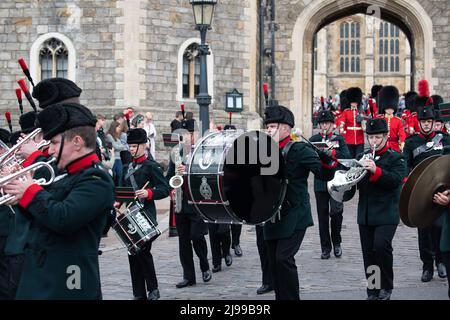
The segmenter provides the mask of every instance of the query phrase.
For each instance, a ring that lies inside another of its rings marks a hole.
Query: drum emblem
[[[199,159],[199,165],[202,170],[205,170],[209,168],[213,162],[212,151],[213,150],[209,150],[202,155],[204,156]]]
[[[200,193],[203,197],[206,200],[210,200],[212,196],[212,190],[208,183],[207,184],[207,179],[208,178],[204,177],[202,178],[202,182],[200,186]]]
[[[128,224],[128,228],[127,232],[130,234],[135,234],[137,231],[135,227],[130,223]]]

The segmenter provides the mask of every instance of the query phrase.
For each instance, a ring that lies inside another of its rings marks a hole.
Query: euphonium
[[[31,165],[25,168],[23,168],[4,177],[0,178],[0,188],[2,188],[6,185],[11,181],[22,178],[26,174],[32,171],[39,169],[43,167],[47,169],[50,173],[50,177],[47,181],[45,178],[35,179],[34,182],[39,185],[44,186],[50,185],[55,179],[55,173],[51,163],[55,161],[53,157],[50,161],[46,162],[38,162]],[[4,194],[2,189],[2,196],[0,196],[0,206],[6,203],[14,198],[14,196],[8,194]]]
[[[356,185],[364,178],[368,171],[364,168],[363,163],[364,159],[375,159],[375,154],[377,146],[375,145],[373,148],[372,153],[368,154],[364,154],[362,158],[359,161],[354,159],[348,160],[344,160],[338,161],[344,164],[347,163],[350,170],[340,170],[336,171],[334,178],[330,181],[327,182],[327,188],[330,195],[333,199],[339,202],[343,202],[348,201],[353,197],[356,191]]]

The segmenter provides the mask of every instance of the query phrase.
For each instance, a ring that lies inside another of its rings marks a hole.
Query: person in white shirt
[[[155,147],[156,133],[156,129],[153,123],[152,124],[152,119],[153,117],[151,112],[147,112],[145,116],[145,120],[144,129],[146,131],[149,141],[150,145],[148,150],[154,159],[155,159]]]

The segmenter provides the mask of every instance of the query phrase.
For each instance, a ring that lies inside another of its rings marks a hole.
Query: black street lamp
[[[205,44],[207,29],[211,29],[211,25],[214,12],[214,8],[217,3],[217,0],[190,0],[190,4],[192,5],[196,25],[196,29],[200,31],[201,39],[201,43],[198,47],[198,51],[200,58],[200,80],[199,93],[197,96],[197,101],[200,111],[200,121],[202,126],[201,130],[203,135],[209,128],[209,106],[211,102],[211,97],[208,93],[207,68],[206,57],[210,54],[208,45]]]

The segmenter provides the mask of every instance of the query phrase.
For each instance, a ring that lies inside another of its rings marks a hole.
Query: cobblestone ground
[[[240,257],[233,256],[233,265],[227,268],[223,262],[221,272],[215,273],[209,283],[202,283],[198,261],[196,258],[197,286],[180,289],[175,288],[175,284],[182,279],[182,271],[178,255],[178,237],[168,237],[168,216],[167,209],[168,205],[167,201],[158,201],[160,228],[165,231],[154,244],[152,249],[162,299],[196,299],[200,300],[239,299],[274,299],[274,294],[256,295],[256,289],[261,285],[261,272],[254,228],[250,226],[242,226],[241,245],[244,255]],[[309,183],[315,226],[308,229],[302,245],[296,257],[302,297],[314,299],[342,299],[347,295],[343,292],[357,292],[351,295],[351,299],[365,299],[365,282],[362,257],[356,220],[356,211],[357,197],[345,205],[342,235],[343,256],[339,259],[333,257],[328,260],[320,260],[321,253],[316,209],[311,177]],[[395,287],[403,292],[402,299],[413,297],[417,299],[446,299],[446,279],[438,279],[436,272],[434,279],[428,283],[420,283],[421,269],[417,239],[417,230],[400,225],[394,239],[394,265]],[[100,266],[104,299],[122,299],[127,300],[132,298],[131,283],[127,255],[126,251],[116,237],[113,230],[103,243],[104,254],[100,256]],[[430,292],[424,295],[417,292]],[[211,264],[211,255],[209,251],[209,258]]]

